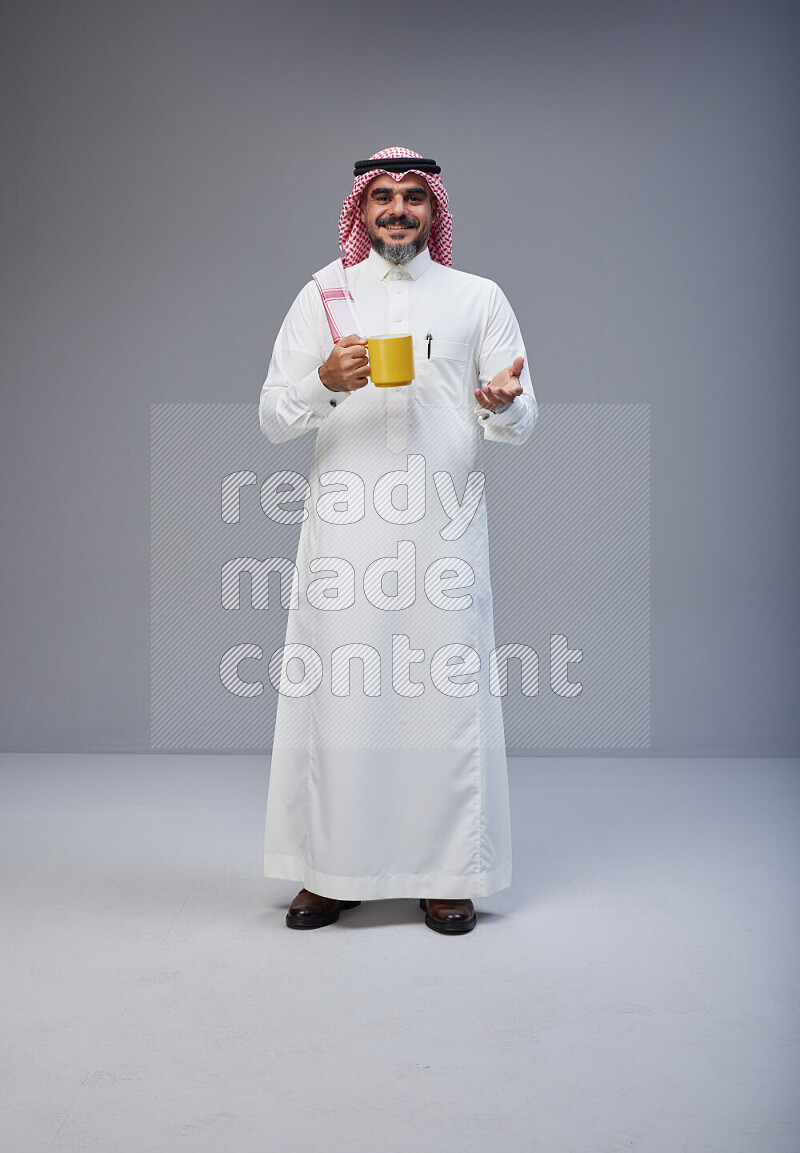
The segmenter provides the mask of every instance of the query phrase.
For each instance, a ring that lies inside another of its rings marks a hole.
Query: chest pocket
[[[412,386],[416,398],[419,404],[426,407],[460,407],[464,402],[467,375],[471,360],[470,344],[432,339],[430,347],[430,358],[427,357],[427,341],[421,343],[424,355],[415,361],[415,380]]]

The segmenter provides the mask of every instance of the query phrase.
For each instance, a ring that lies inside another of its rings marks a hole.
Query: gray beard
[[[406,244],[400,245],[389,244],[381,238],[374,240],[371,244],[378,254],[394,264],[405,264],[416,256],[425,242],[425,238],[418,238]]]

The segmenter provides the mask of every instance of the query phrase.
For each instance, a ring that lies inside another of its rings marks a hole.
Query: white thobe
[[[366,336],[410,332],[414,340],[415,378],[411,386],[331,392],[317,374],[334,346],[318,290],[313,280],[298,294],[279,332],[260,400],[260,427],[273,444],[318,430],[293,580],[285,646],[272,659],[269,672],[279,693],[266,816],[264,875],[295,880],[315,893],[344,900],[402,897],[474,898],[500,890],[511,884],[511,837],[506,756],[497,676],[491,677],[494,642],[485,495],[481,495],[481,438],[520,445],[530,435],[538,414],[523,342],[512,307],[494,282],[438,265],[425,250],[404,266],[393,265],[374,251],[346,274]],[[476,406],[473,392],[519,356],[526,358],[520,381],[524,392],[502,411],[490,414]]]

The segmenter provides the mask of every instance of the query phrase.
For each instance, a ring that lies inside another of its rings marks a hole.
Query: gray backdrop
[[[798,12],[790,3],[683,2],[415,3],[388,9],[367,3],[277,5],[245,1],[6,3],[2,6],[2,578],[3,748],[10,750],[147,750],[150,746],[150,416],[152,403],[256,403],[277,328],[289,303],[311,272],[336,256],[336,220],[355,160],[390,144],[405,144],[442,162],[455,220],[455,265],[499,281],[521,321],[541,402],[651,405],[651,750],[660,754],[794,754],[799,746],[795,663],[797,470],[792,445],[797,367],[796,156]],[[492,560],[524,571],[533,542],[521,535],[517,553]],[[522,452],[533,458],[538,430]]]

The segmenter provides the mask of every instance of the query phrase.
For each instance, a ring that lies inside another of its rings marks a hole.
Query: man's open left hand
[[[481,407],[489,411],[495,411],[512,402],[523,390],[519,379],[524,366],[524,358],[518,356],[511,366],[503,369],[495,375],[490,383],[483,389],[474,390],[475,397]]]

